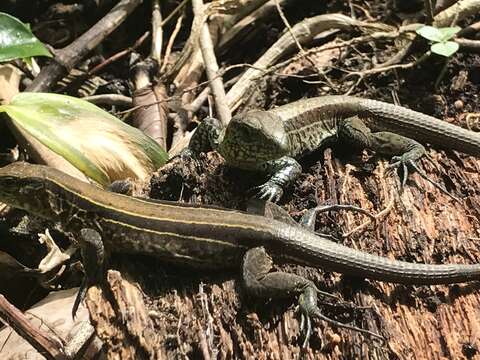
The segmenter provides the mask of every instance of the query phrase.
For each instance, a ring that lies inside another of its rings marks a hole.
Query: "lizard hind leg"
[[[429,178],[425,172],[416,164],[417,160],[426,155],[426,151],[423,146],[414,140],[404,137],[400,135],[387,132],[380,132],[371,134],[374,139],[373,143],[377,148],[378,152],[389,154],[395,154],[395,150],[390,148],[390,146],[384,146],[385,138],[396,138],[393,142],[397,144],[395,147],[397,153],[400,151],[401,155],[392,156],[390,165],[386,168],[387,174],[397,169],[401,168],[402,170],[401,185],[400,190],[402,192],[405,187],[410,169],[414,171],[440,191],[461,204],[461,200],[452,194],[440,184]]]
[[[271,272],[273,264],[272,260],[263,247],[256,247],[247,251],[244,257],[242,265],[243,285],[245,289],[250,295],[261,298],[266,298],[285,297],[299,295],[299,307],[301,315],[301,320],[300,329],[303,337],[302,348],[305,348],[308,344],[312,331],[311,318],[317,318],[326,321],[335,326],[345,328],[363,333],[373,337],[383,339],[381,336],[370,331],[336,321],[322,314],[317,304],[319,291],[313,282],[298,275],[279,271]]]
[[[359,116],[353,116],[352,117],[346,118],[340,121],[338,125],[338,137],[342,144],[348,146],[357,151],[372,147],[372,134],[370,130],[362,120]]]
[[[453,198],[455,201],[461,201],[451,194],[443,187],[429,178],[416,164],[416,161],[423,157],[426,153],[424,146],[415,140],[398,134],[386,131],[372,132],[358,116],[343,119],[339,125],[338,135],[341,140],[356,149],[369,149],[381,154],[391,156],[391,164],[387,167],[387,172],[391,172],[397,169],[401,168],[402,172],[400,192],[404,190],[408,176],[409,170],[414,170],[421,176],[442,192]]]

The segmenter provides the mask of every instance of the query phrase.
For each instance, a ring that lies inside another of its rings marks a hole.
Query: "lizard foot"
[[[260,199],[276,203],[280,200],[283,195],[283,190],[281,186],[273,182],[268,181],[264,184],[256,187],[253,189],[257,189],[258,191],[256,195]]]
[[[386,174],[389,175],[393,173],[395,171],[402,167],[402,172],[401,183],[400,192],[403,192],[404,187],[405,187],[409,172],[408,173],[408,168],[407,164],[409,160],[405,158],[402,156],[394,156],[391,158],[391,162],[386,168]]]
[[[323,320],[336,327],[358,332],[370,336],[383,342],[385,339],[380,335],[371,331],[347,324],[336,321],[322,314],[317,304],[318,298],[317,299],[318,291],[316,287],[307,285],[303,291],[299,298],[299,308],[301,315],[300,327],[303,337],[302,348],[306,348],[312,333],[312,328],[311,319],[316,318]]]
[[[413,169],[423,178],[443,193],[450,197],[461,204],[461,200],[449,192],[442,186],[438,183],[429,178],[425,172],[419,167],[417,165],[414,161],[403,156],[393,156],[392,159],[392,163],[387,166],[386,173],[388,174],[397,169],[402,167],[403,176],[402,174],[400,193],[403,192],[404,187],[405,187],[409,172],[409,169]]]

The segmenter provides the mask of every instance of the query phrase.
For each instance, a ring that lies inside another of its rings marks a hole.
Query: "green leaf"
[[[434,27],[425,25],[421,27],[416,30],[416,33],[428,40],[435,42],[439,42],[443,41],[443,36],[440,30]]]
[[[28,26],[20,21],[16,18],[8,14],[0,12],[0,61],[8,61],[16,59],[37,56],[52,56],[43,44],[33,35]]]
[[[459,48],[459,44],[455,42],[451,41],[446,41],[448,42],[442,42],[433,44],[431,47],[431,51],[436,54],[447,57],[449,57],[455,53]]]
[[[114,181],[127,178],[144,179],[167,161],[168,155],[155,141],[137,129],[126,124],[107,112],[86,101],[69,96],[45,93],[30,93],[24,92],[15,96],[10,104],[0,106],[0,111],[5,111],[16,123],[49,148],[69,161],[86,175],[101,184],[106,185]]]
[[[448,41],[458,33],[461,29],[459,26],[439,28],[436,28],[432,26],[422,26],[416,30],[417,34],[435,43],[444,42]]]
[[[461,29],[461,27],[457,26],[453,26],[455,27],[449,27],[439,28],[438,30],[440,31],[442,38],[442,42],[448,41],[449,40],[454,37],[456,33],[458,33]]]

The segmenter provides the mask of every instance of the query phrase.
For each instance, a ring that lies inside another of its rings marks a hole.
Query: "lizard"
[[[87,237],[88,244],[83,244],[85,254],[90,253],[90,258],[103,262],[104,250],[112,252],[155,256],[167,263],[174,263],[187,266],[193,269],[241,269],[243,285],[247,292],[257,297],[270,298],[298,295],[301,314],[306,319],[301,327],[307,342],[310,332],[310,317],[323,317],[317,305],[317,296],[319,291],[313,282],[296,274],[272,270],[273,259],[284,262],[315,267],[324,270],[388,282],[420,285],[447,284],[471,281],[480,279],[480,264],[420,264],[394,260],[353,249],[334,242],[325,236],[318,235],[301,226],[278,220],[281,216],[267,217],[224,208],[136,198],[110,192],[72,177],[58,170],[46,166],[17,162],[0,169],[0,201],[14,208],[22,209],[31,214],[60,224],[64,230],[79,235],[78,242]],[[95,268],[85,273],[91,273],[93,278],[102,278]],[[86,280],[83,286],[91,286],[93,282]]]
[[[285,186],[299,176],[302,170],[301,165],[295,160],[306,154],[339,141],[358,150],[369,149],[392,157],[391,169],[401,167],[404,171],[403,186],[408,175],[408,166],[418,170],[415,162],[427,153],[422,143],[426,143],[463,152],[472,155],[480,155],[480,135],[476,133],[448,123],[431,116],[403,107],[380,101],[350,96],[333,95],[304,99],[268,110],[254,110],[235,115],[225,128],[217,119],[210,117],[201,122],[192,136],[186,153],[195,157],[202,152],[217,150],[225,160],[227,165],[247,170],[262,171],[270,176],[268,181],[258,187],[260,198],[277,202],[282,197]]]

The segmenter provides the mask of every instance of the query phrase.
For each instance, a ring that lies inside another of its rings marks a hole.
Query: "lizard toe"
[[[402,170],[401,180],[400,187],[400,192],[403,192],[404,187],[405,188],[409,173],[409,169],[415,169],[417,168],[413,160],[412,160],[405,154],[401,156],[393,156],[391,159],[392,162],[387,166],[386,171],[386,175],[390,175],[396,170],[401,168]]]
[[[277,184],[269,182],[266,183],[257,187],[258,191],[257,193],[257,197],[263,200],[270,201],[275,203],[279,201],[283,195],[283,189]]]
[[[318,306],[318,295],[319,293],[323,295],[313,284],[307,284],[299,297],[299,309],[301,316],[300,327],[303,337],[302,348],[306,347],[312,334],[312,330],[311,319],[314,318],[325,321],[331,325],[353,331],[355,331],[383,342],[384,338],[380,335],[371,331],[352,325],[339,322],[328,317],[323,314]],[[331,297],[331,294],[327,295]]]

